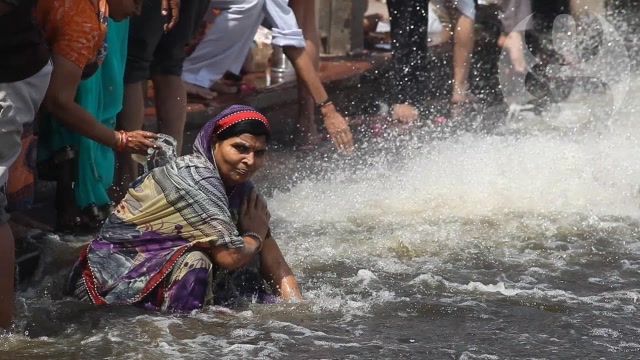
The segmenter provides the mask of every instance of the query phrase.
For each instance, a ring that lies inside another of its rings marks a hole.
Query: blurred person
[[[266,203],[249,180],[263,165],[271,132],[269,123],[265,116],[248,106],[235,105],[226,109],[203,126],[195,141],[193,154],[180,157],[164,166],[153,169],[131,184],[124,199],[109,217],[98,236],[84,249],[72,271],[66,292],[81,300],[98,305],[127,305],[175,313],[189,313],[209,305],[233,306],[240,301],[274,302],[274,296],[297,301],[302,298],[296,280],[271,233],[269,226],[270,216]]]
[[[141,14],[131,18],[124,80],[125,84],[123,108],[117,120],[117,128],[126,131],[140,130],[143,126],[144,120],[145,102],[144,83],[150,78],[153,84],[158,132],[166,134],[176,139],[178,145],[177,150],[179,155],[181,150],[186,119],[186,92],[181,77],[186,54],[184,49],[195,33],[209,5],[209,0],[170,1],[173,10],[177,5],[180,14],[173,26],[167,23],[165,8],[166,1],[162,3],[157,0],[144,0]],[[138,176],[138,165],[126,153],[118,156],[118,169],[114,186],[111,193],[113,200],[119,202],[128,184]]]
[[[391,41],[392,53],[390,81],[390,90],[392,105],[390,111],[391,120],[403,122],[411,122],[417,120],[418,116],[417,104],[423,103],[428,87],[428,51],[427,44],[429,23],[428,18],[429,1],[419,0],[387,0],[391,30]]]
[[[319,136],[313,121],[312,107],[316,107],[322,115],[325,127],[335,146],[340,152],[350,152],[353,147],[352,134],[345,120],[330,100],[319,77],[312,57],[318,57],[308,52],[318,52],[315,45],[308,47],[315,35],[311,34],[307,42],[298,24],[295,15],[286,0],[212,0],[211,7],[221,11],[191,55],[186,59],[183,76],[186,85],[191,93],[206,98],[212,98],[211,88],[227,71],[238,74],[247,55],[258,27],[264,19],[272,28],[273,38],[272,45],[282,46],[285,56],[293,63],[299,83],[299,90],[311,97],[306,99],[299,113],[304,114],[303,123],[299,124],[296,141],[298,145],[307,145],[316,141]],[[303,18],[315,17],[305,5],[294,3]]]
[[[114,130],[116,115],[122,107],[122,82],[126,40],[128,25],[126,18],[140,12],[141,0],[135,0],[50,0],[38,2],[36,16],[51,49],[54,68],[40,114],[40,136],[38,140],[38,169],[42,177],[56,182],[57,230],[72,232],[94,230],[111,207],[107,191],[113,179],[114,156],[112,150],[143,153],[155,145],[150,141],[156,138],[155,134],[142,131],[127,132]]]
[[[4,186],[8,178],[8,170],[21,151],[21,136],[24,125],[33,121],[35,115],[45,95],[52,68],[46,44],[33,20],[32,13],[36,1],[14,0],[0,0],[0,68],[0,328],[10,328],[12,321],[14,308],[15,250],[13,234],[8,223],[9,217],[5,211],[6,201]]]
[[[510,59],[513,71],[517,73],[525,73],[527,69],[527,65],[524,53],[524,32],[533,28],[533,20],[525,21],[532,13],[531,0],[502,0],[500,4],[502,12],[501,20],[503,27],[503,32],[498,40],[498,45],[507,51]]]
[[[468,92],[469,85],[468,80],[469,72],[471,64],[471,56],[474,46],[474,26],[476,11],[474,0],[432,0],[433,5],[446,9],[450,17],[453,30],[453,73],[452,90],[450,100],[453,115],[459,115],[460,106],[469,102],[471,98]]]

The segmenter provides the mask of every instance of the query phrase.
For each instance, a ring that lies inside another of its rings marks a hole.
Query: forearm
[[[275,240],[271,237],[267,237],[260,256],[261,264],[261,271],[263,278],[267,281],[275,295],[281,297],[286,300],[293,299],[302,299],[301,293],[294,275],[283,256]]]
[[[296,72],[298,79],[305,85],[314,101],[318,103],[324,102],[328,97],[327,93],[314,67],[313,62],[304,48],[298,48],[290,46],[285,46],[283,50],[286,56],[291,62]]]
[[[286,300],[290,300],[293,299],[297,300],[301,300],[302,298],[297,282],[293,274],[291,274],[281,278],[278,282],[271,282],[270,284],[272,291],[276,296],[281,297]]]
[[[74,102],[66,102],[53,99],[45,102],[46,109],[50,112],[63,124],[72,131],[111,148],[116,148],[118,141],[118,137],[115,131],[98,122],[95,117],[79,105]]]
[[[212,258],[216,264],[227,270],[234,270],[242,267],[248,264],[254,257],[259,247],[259,242],[251,236],[243,236],[244,244],[243,248],[229,249],[222,249],[219,247],[211,247],[211,254]]]

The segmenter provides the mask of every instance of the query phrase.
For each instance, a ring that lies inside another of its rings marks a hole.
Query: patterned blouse
[[[35,14],[44,31],[46,39],[50,46],[53,53],[60,55],[77,65],[83,70],[83,79],[91,76],[97,69],[106,54],[106,27],[108,16],[108,8],[106,0],[50,0],[46,1],[38,1]]]

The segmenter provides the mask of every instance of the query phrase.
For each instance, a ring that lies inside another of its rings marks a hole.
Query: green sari
[[[38,149],[38,162],[51,160],[57,152],[66,147],[73,149],[76,153],[76,179],[74,188],[76,204],[81,210],[91,205],[101,207],[111,203],[106,190],[112,185],[114,174],[115,160],[113,150],[70,130],[55,118],[50,118],[40,130]],[[106,55],[100,66],[92,76],[81,81],[76,92],[75,102],[81,106],[90,113],[100,122],[110,128],[115,128],[116,122],[116,116],[122,108],[123,96],[123,80],[127,51],[129,20],[117,22],[109,19],[107,28],[106,39],[108,45]]]

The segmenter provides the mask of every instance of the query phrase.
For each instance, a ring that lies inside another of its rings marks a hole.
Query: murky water
[[[236,309],[211,308],[184,318],[124,308],[98,308],[59,298],[60,275],[44,272],[42,284],[19,295],[17,334],[0,338],[0,359],[236,359],[240,358],[307,359],[635,359],[640,358],[640,325],[636,322],[640,296],[640,126],[637,120],[639,81],[635,80],[624,106],[611,122],[591,122],[578,127],[556,127],[541,117],[523,116],[487,135],[465,134],[438,141],[426,141],[426,134],[370,141],[360,157],[349,161],[277,154],[272,157],[274,166],[262,176],[259,184],[269,192],[274,234],[300,283],[306,300],[300,303],[266,305],[252,304]],[[70,255],[53,248],[49,260],[53,264]]]

